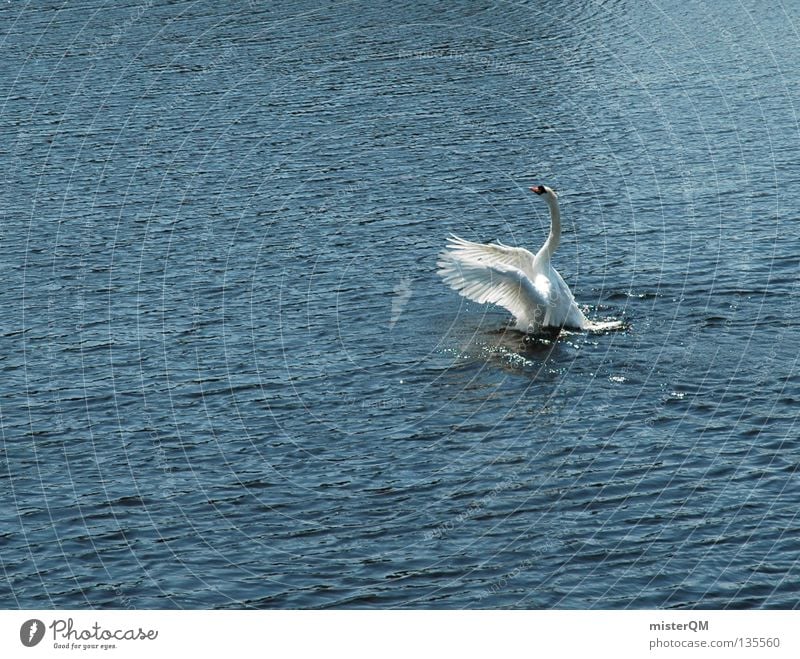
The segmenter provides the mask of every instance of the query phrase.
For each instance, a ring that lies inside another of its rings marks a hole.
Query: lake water
[[[800,593],[798,300],[800,177],[798,116],[800,9],[791,3],[581,1],[534,3],[476,2],[149,2],[3,4],[0,8],[2,216],[0,534],[0,605],[7,607],[219,608],[428,607],[456,608],[797,607]],[[624,318],[629,329],[605,335],[568,334],[548,346],[505,332],[507,312],[466,302],[438,280],[435,262],[448,234],[538,249],[548,232],[547,206],[527,188],[541,182],[559,190],[566,233],[554,262],[591,318]]]

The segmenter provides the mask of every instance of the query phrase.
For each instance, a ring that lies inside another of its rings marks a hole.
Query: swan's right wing
[[[519,268],[497,262],[493,263],[471,259],[449,250],[441,253],[437,266],[439,267],[438,273],[447,284],[461,295],[475,302],[496,304],[510,311],[516,318],[518,327],[525,329],[529,326],[537,327],[542,324],[548,304],[548,295],[546,290],[539,290],[531,279]]]

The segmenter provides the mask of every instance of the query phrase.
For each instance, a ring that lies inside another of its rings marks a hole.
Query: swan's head
[[[548,200],[557,198],[557,195],[555,191],[549,187],[540,185],[529,188],[530,190],[538,195],[543,196]]]

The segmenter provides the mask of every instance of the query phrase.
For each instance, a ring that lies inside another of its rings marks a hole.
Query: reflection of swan
[[[501,244],[480,244],[467,241],[453,235],[448,239],[447,250],[440,254],[438,273],[448,285],[465,297],[479,303],[492,303],[508,309],[516,317],[515,329],[535,334],[557,332],[562,328],[595,331],[618,329],[623,326],[620,321],[598,322],[589,321],[577,305],[569,288],[560,275],[551,265],[551,257],[559,245],[561,232],[560,214],[556,193],[548,187],[540,185],[529,189],[547,200],[551,215],[551,228],[548,238],[536,255],[523,248],[512,247]]]

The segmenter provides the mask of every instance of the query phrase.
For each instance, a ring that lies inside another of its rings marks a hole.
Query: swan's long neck
[[[550,233],[544,245],[544,249],[550,257],[554,253],[560,244],[561,230],[561,225],[560,212],[557,199],[549,195],[546,199],[550,209],[551,221]]]

